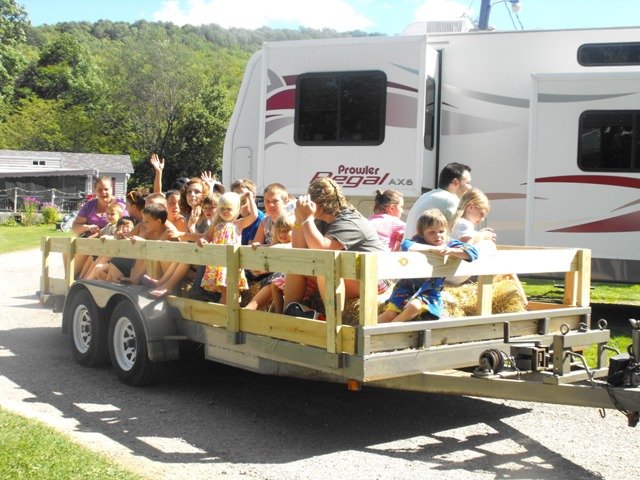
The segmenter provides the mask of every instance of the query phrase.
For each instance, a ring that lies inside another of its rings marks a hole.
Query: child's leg
[[[419,299],[415,299],[410,302],[409,301],[403,310],[392,320],[397,322],[402,321],[408,321],[413,319],[421,313],[422,303]]]
[[[386,310],[378,316],[378,323],[385,323],[394,321],[394,319],[398,316],[398,312],[397,312],[393,310]]]
[[[190,268],[190,264],[174,263],[168,272],[171,272],[168,278],[163,282],[158,282],[157,286],[149,292],[154,296],[161,297],[169,293],[174,292],[178,284],[187,274]],[[166,273],[161,279],[165,279]]]
[[[82,254],[76,254],[74,258],[75,259],[74,272],[74,278],[78,278],[81,273],[85,263],[87,259],[92,257]]]
[[[302,300],[304,296],[306,287],[306,279],[303,275],[291,274],[287,273],[285,277],[286,281],[284,289],[284,306],[286,306],[293,302],[298,302]]]
[[[226,305],[226,301],[227,287],[225,286],[219,286],[218,288],[221,294],[220,300],[219,303],[225,305]]]
[[[275,313],[282,313],[284,306],[284,301],[283,292],[276,284],[272,283],[269,286],[271,290],[272,300],[274,308]]]
[[[109,266],[107,271],[106,280],[110,282],[119,283],[120,283],[120,279],[123,277],[123,273],[112,263],[109,263]]]
[[[140,284],[140,280],[142,276],[146,273],[146,261],[142,259],[137,259],[135,262],[130,275],[130,284]]]
[[[248,303],[245,308],[255,310],[262,309],[266,306],[272,301],[273,297],[271,287],[272,284],[268,284],[261,288],[252,299]]]
[[[89,256],[84,263],[78,278],[82,278],[83,279],[87,277],[87,276],[94,267],[95,266],[95,262],[91,256]]]

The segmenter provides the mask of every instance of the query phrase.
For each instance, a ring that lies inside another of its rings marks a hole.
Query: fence
[[[11,212],[16,213],[23,210],[25,199],[31,199],[36,201],[40,205],[44,203],[48,203],[55,204],[61,212],[70,212],[78,210],[80,206],[86,199],[86,192],[69,193],[55,189],[33,190],[27,190],[17,187],[8,189],[0,190],[0,212]]]

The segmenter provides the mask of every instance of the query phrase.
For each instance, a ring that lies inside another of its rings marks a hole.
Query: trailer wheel
[[[114,308],[109,327],[109,353],[112,365],[120,381],[131,386],[142,386],[150,384],[156,379],[158,370],[158,363],[152,361],[148,358],[146,334],[139,313],[129,301],[122,301]]]
[[[81,365],[89,367],[97,367],[107,365],[109,360],[107,346],[107,334],[108,326],[106,322],[102,321],[99,317],[98,309],[90,293],[85,290],[81,290],[72,297],[70,310],[71,314],[70,343],[75,360]]]

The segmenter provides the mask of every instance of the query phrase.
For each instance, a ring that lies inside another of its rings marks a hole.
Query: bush
[[[52,203],[46,202],[41,205],[41,215],[42,213],[44,223],[48,225],[53,225],[58,223],[60,217],[58,207]]]
[[[27,226],[31,226],[36,224],[37,220],[36,216],[40,203],[37,198],[31,197],[24,197],[23,199],[22,222],[21,220],[22,225]]]

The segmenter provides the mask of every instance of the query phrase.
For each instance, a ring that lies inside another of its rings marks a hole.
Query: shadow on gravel
[[[150,387],[136,389],[119,383],[110,368],[86,369],[74,362],[65,336],[55,327],[3,331],[0,343],[0,373],[33,396],[29,401],[46,403],[56,408],[66,417],[77,420],[79,430],[103,434],[140,455],[155,461],[178,464],[227,462],[281,464],[342,451],[362,451],[425,464],[425,468],[442,471],[457,470],[491,472],[498,478],[548,478],[551,470],[563,478],[599,478],[505,423],[505,419],[530,411],[472,398],[372,389],[350,392],[342,385],[264,376],[202,360],[197,349],[187,351],[187,359],[167,365],[161,382]],[[519,469],[503,470],[506,463],[518,465]],[[506,451],[500,444],[518,444]]]

